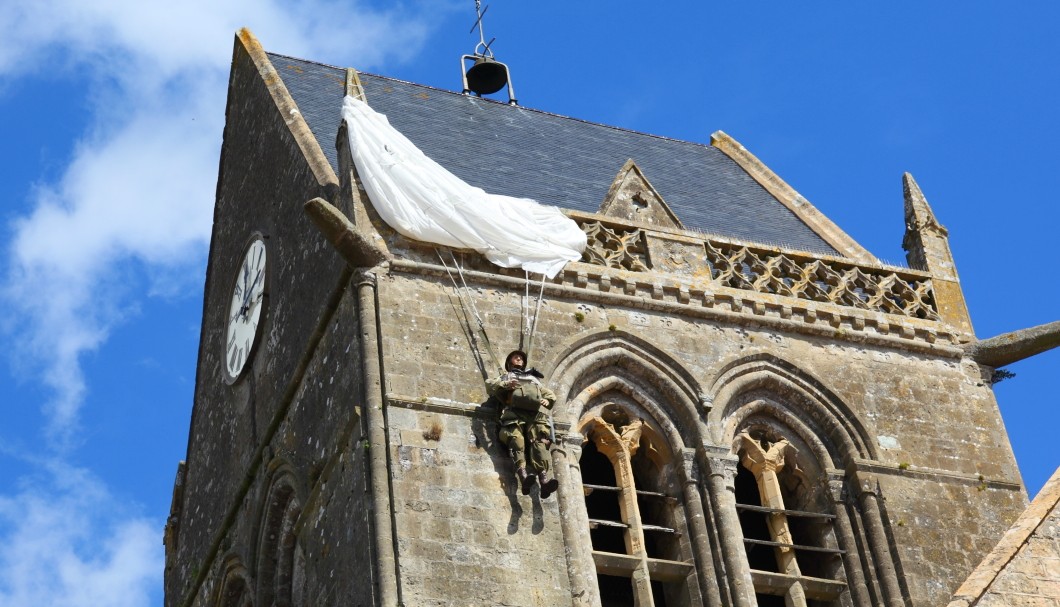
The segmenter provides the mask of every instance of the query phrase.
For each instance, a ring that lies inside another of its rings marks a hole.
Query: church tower
[[[719,131],[708,145],[655,137],[472,96],[265,52],[245,29],[236,35],[207,278],[194,407],[186,462],[179,466],[166,535],[166,607],[325,606],[835,606],[924,607],[944,605],[1025,508],[1027,499],[989,381],[992,369],[979,353],[945,234],[911,176],[905,181],[908,268],[881,263],[731,137]],[[388,225],[354,161],[350,128],[340,114],[345,95],[363,100],[431,159],[462,180],[489,193],[533,199],[561,210],[586,235],[585,253],[549,280],[497,266],[475,251],[408,238]],[[489,351],[524,350],[556,396],[550,457],[559,488],[553,496],[520,491],[508,450],[498,439],[498,403],[488,398],[483,381],[497,372]]]

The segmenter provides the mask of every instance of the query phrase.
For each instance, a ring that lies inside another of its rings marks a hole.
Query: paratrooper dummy
[[[534,368],[526,369],[527,357],[525,352],[517,350],[509,353],[505,361],[505,373],[487,381],[487,392],[503,404],[500,420],[499,439],[507,446],[514,462],[522,493],[528,495],[536,478],[540,485],[540,497],[545,500],[557,489],[558,483],[551,473],[551,459],[549,449],[552,441],[550,411],[556,400],[556,395],[542,384],[543,375]]]

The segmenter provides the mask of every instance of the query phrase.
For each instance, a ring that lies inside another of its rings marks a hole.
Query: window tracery
[[[585,504],[602,605],[672,606],[694,604],[691,600],[699,595],[678,486],[673,481],[674,458],[671,450],[656,427],[631,407],[608,403],[583,416],[582,433],[586,440],[580,458]]]
[[[740,460],[735,481],[736,503],[745,550],[758,605],[762,607],[785,605],[792,607],[837,604],[847,587],[842,564],[843,550],[837,546],[832,526],[835,519],[825,495],[815,488],[824,485],[811,481],[822,472],[815,464],[809,474],[800,468],[800,453],[790,440],[772,428],[758,427],[745,430],[737,435],[733,446]],[[811,464],[810,458],[801,458]]]
[[[926,320],[939,320],[940,316],[931,276],[921,271],[853,263],[849,261],[790,251],[782,252],[771,247],[730,243],[719,239],[703,238],[702,251],[710,277],[715,285],[747,291],[795,298]],[[643,272],[664,268],[665,264],[653,263],[648,252],[648,233],[641,229],[626,225],[581,219],[580,224],[587,237],[588,243],[582,258],[582,262],[612,268]]]
[[[617,269],[625,269],[635,271],[649,271],[647,249],[642,231],[638,229],[629,230],[613,229],[600,222],[588,222],[581,227],[587,236],[588,243],[583,253],[583,262],[594,264]]]

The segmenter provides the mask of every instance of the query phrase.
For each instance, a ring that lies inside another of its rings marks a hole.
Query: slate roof
[[[367,101],[425,153],[460,178],[491,193],[532,198],[546,204],[591,213],[597,212],[612,182],[626,160],[632,158],[672,210],[687,228],[747,241],[773,244],[830,255],[841,255],[721,151],[712,146],[669,139],[593,123],[360,72]],[[330,162],[337,169],[336,141],[345,80],[345,69],[275,54],[268,55]]]

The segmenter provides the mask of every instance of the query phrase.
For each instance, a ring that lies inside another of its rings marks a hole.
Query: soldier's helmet
[[[516,350],[509,353],[506,358],[504,367],[506,371],[511,371],[514,366],[512,359],[517,355],[522,357],[523,364],[517,367],[520,370],[525,370],[527,361],[527,357],[526,353],[520,350]]]

